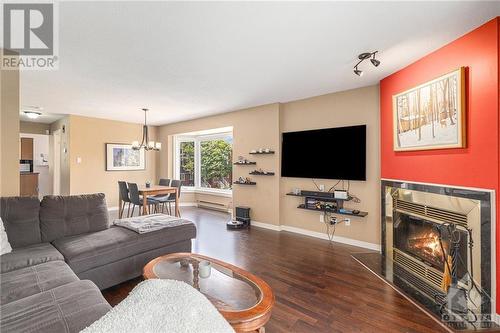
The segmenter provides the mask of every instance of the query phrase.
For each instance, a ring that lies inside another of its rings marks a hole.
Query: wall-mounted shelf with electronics
[[[348,215],[353,216],[364,217],[368,215],[368,213],[363,211],[347,209],[342,206],[345,201],[349,201],[353,198],[342,199],[334,198],[332,193],[326,192],[314,192],[308,191],[305,193],[287,193],[288,196],[303,197],[305,202],[296,208],[314,211],[327,212],[343,215]]]

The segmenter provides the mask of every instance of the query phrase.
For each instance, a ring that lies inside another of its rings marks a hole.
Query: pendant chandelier
[[[151,150],[158,151],[161,149],[161,144],[160,142],[150,141],[149,138],[148,131],[147,120],[146,116],[148,109],[144,108],[141,110],[144,111],[144,117],[143,134],[141,143],[139,145],[139,141],[133,141],[132,144],[132,149],[137,150],[143,149],[147,151]]]

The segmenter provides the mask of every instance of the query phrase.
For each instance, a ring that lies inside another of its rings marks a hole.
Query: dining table
[[[138,189],[139,194],[142,195],[143,205],[143,210],[144,214],[149,214],[148,199],[147,201],[148,196],[163,195],[174,193],[175,195],[175,216],[180,217],[179,204],[179,198],[178,187],[165,186],[161,185],[150,185],[149,187],[145,186],[140,186]]]

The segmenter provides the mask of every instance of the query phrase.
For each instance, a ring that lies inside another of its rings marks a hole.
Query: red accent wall
[[[497,202],[496,201],[497,239],[500,239],[500,169],[499,165],[500,159],[500,118],[499,114],[500,104],[499,93],[500,59],[499,47],[500,43],[500,18],[498,17],[399,71],[385,78],[380,82],[381,164],[381,177],[386,178],[422,182],[492,189],[496,190]],[[408,152],[393,152],[392,99],[393,95],[449,72],[462,66],[466,66],[466,106],[467,146],[463,149],[450,149]],[[497,242],[497,313],[500,313],[500,249]]]

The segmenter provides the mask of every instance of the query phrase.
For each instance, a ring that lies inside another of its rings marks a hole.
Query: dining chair
[[[175,200],[175,193],[170,193],[172,194],[163,195],[159,195],[152,198],[152,200],[155,200],[160,206],[161,204],[161,212],[163,212],[165,208],[165,205],[168,204],[168,214],[172,216],[171,207],[171,203],[176,201]],[[182,182],[179,180],[171,180],[170,182],[170,186],[173,187],[177,187],[178,194],[180,198],[180,195],[181,188]]]
[[[177,193],[179,200],[181,195],[182,181],[180,180],[172,180],[170,186],[175,187],[177,187]],[[171,212],[171,206],[172,202],[175,203],[176,197],[175,193],[173,193],[169,195],[167,199],[169,214],[172,215]],[[180,214],[179,212],[179,216],[180,218]]]
[[[159,181],[159,185],[164,186],[170,186],[171,181],[172,180],[168,179],[161,178]]]
[[[126,182],[124,181],[118,181],[119,189],[119,194],[121,201],[122,205],[119,209],[119,218],[122,218],[124,212],[125,204],[128,204],[127,215],[128,218],[129,216],[130,210],[130,206],[131,202],[129,197],[129,193]]]
[[[136,205],[139,206],[139,215],[141,215],[141,207],[142,209],[142,215],[144,215],[145,210],[143,206],[143,200],[139,194],[139,192],[138,187],[136,183],[128,183],[129,197],[132,204],[132,209],[131,216],[133,216],[133,213]],[[151,198],[147,198],[147,202],[150,208],[151,208],[152,205],[154,208],[155,213],[157,209],[157,202]],[[151,209],[148,210],[151,211]]]

